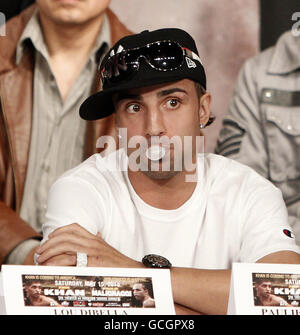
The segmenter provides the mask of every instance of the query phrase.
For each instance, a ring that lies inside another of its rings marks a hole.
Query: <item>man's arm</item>
[[[29,239],[34,239],[41,240],[41,235],[36,232],[30,225],[20,218],[18,214],[2,202],[0,202],[0,265],[4,263],[9,255],[13,250],[16,247],[21,243]],[[28,256],[25,260],[26,264],[33,264],[33,259],[29,253]],[[32,250],[31,254],[34,252]]]
[[[171,274],[173,294],[175,302],[182,305],[201,312],[205,314],[226,314],[228,301],[231,275],[231,270],[206,270],[182,268],[171,268]],[[259,263],[296,264],[300,264],[300,255],[291,251],[282,251],[270,254],[258,260]]]
[[[53,265],[76,266],[76,252],[85,252],[88,256],[88,266],[101,267],[128,267],[139,268],[144,267],[142,263],[134,260],[122,254],[104,241],[99,234],[96,236],[90,233],[77,224],[73,224],[58,229],[49,235],[49,239],[36,251],[40,254],[38,261],[41,265]],[[173,294],[175,303],[183,306],[181,310],[192,309],[195,313],[212,314],[226,314],[229,292],[231,274],[231,270],[207,270],[187,268],[177,268],[175,267],[171,269],[171,277]],[[258,262],[265,263],[293,263],[300,264],[300,255],[294,252],[288,251],[280,251],[261,258]],[[180,311],[180,305],[177,310]]]
[[[24,259],[22,252],[14,252],[19,245],[26,240],[33,239],[40,240],[41,236],[26,222],[20,218],[19,214],[10,207],[14,203],[13,192],[15,180],[12,165],[10,147],[8,140],[7,131],[4,125],[4,122],[1,97],[0,98],[0,265],[6,262],[10,262],[9,258],[13,259],[12,264],[20,264]],[[21,255],[22,261],[13,255],[12,252]],[[28,258],[26,262],[29,264],[33,264],[33,259]]]

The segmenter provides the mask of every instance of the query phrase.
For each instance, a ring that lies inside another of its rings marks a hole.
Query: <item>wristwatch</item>
[[[143,257],[142,262],[146,267],[153,268],[171,268],[172,265],[169,260],[162,256],[154,254],[150,254]]]

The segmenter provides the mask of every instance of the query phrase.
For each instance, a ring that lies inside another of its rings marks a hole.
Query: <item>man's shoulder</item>
[[[276,187],[269,181],[265,178],[259,174],[252,168],[233,159],[216,154],[210,153],[205,155],[205,173],[206,177],[211,184],[216,187],[220,187],[223,186],[226,190],[226,188],[234,185],[238,185],[242,186],[244,184],[252,185],[252,187],[258,187],[258,186],[271,188],[276,189]]]
[[[109,211],[112,206],[118,206],[117,201],[111,201],[111,199],[124,199],[129,195],[123,172],[114,168],[111,163],[112,157],[119,153],[116,152],[109,157],[102,157],[99,153],[91,156],[82,163],[61,175],[52,185],[49,191],[48,204],[48,210],[50,213],[53,209],[62,208],[62,213],[68,213],[72,216],[74,206],[77,207],[76,214],[85,216],[84,212],[86,208],[96,217],[101,212],[105,216]]]
[[[143,306],[144,307],[149,307],[147,308],[151,307],[155,307],[155,301],[154,299],[149,297],[148,299],[144,301]]]
[[[300,36],[294,36],[291,31],[286,31],[280,36],[275,45],[268,48],[249,58],[245,61],[244,68],[249,69],[249,73],[251,73],[259,77],[277,74],[283,74],[287,73],[292,72],[299,66],[299,57],[298,57],[300,49]]]
[[[113,179],[121,178],[122,166],[124,165],[122,153],[119,150],[104,156],[98,153],[94,154],[75,167],[65,172],[59,179],[71,179],[75,180],[89,183],[94,184],[100,181],[102,182],[106,181],[109,182]]]
[[[256,173],[252,168],[233,159],[220,155],[212,153],[207,153],[209,154],[205,154],[205,163],[206,165],[212,172],[214,176],[218,176],[220,173],[224,173],[238,177],[242,177],[249,174],[254,173]]]
[[[78,177],[85,175],[86,173],[90,173],[96,170],[96,163],[98,158],[98,154],[93,154],[78,165],[69,170],[62,174],[63,175],[59,178]]]
[[[274,55],[275,50],[275,46],[272,46],[258,53],[247,59],[246,60],[243,65],[241,69],[241,73],[244,73],[246,76],[255,78],[258,80],[257,78],[259,78],[263,75],[267,75],[269,65]]]

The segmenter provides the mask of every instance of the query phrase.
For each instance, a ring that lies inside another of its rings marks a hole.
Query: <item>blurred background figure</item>
[[[296,242],[300,246],[300,70],[300,36],[296,36],[295,31],[287,31],[280,38],[274,47],[268,49],[246,62],[240,73],[235,92],[229,106],[229,112],[225,117],[216,148],[216,152],[250,166],[263,176],[268,179],[281,190],[288,210],[289,222],[293,229],[293,233],[286,230],[282,230],[286,235],[293,238],[295,233]]]
[[[37,2],[6,22],[6,36],[0,38],[0,95],[1,101],[0,122],[0,263],[5,262],[13,264],[32,264],[35,247],[39,245],[41,226],[44,220],[48,191],[54,180],[64,172],[76,165],[95,151],[96,140],[101,134],[110,135],[109,119],[102,122],[88,123],[79,118],[78,109],[83,100],[93,92],[100,90],[100,82],[97,72],[98,64],[107,47],[125,35],[131,34],[108,7],[110,0],[37,0]]]

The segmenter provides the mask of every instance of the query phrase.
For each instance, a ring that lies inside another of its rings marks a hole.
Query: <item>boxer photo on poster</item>
[[[290,307],[299,307],[300,293],[300,276],[293,274],[260,273],[252,273],[253,281],[254,305],[257,306],[267,306]]]

